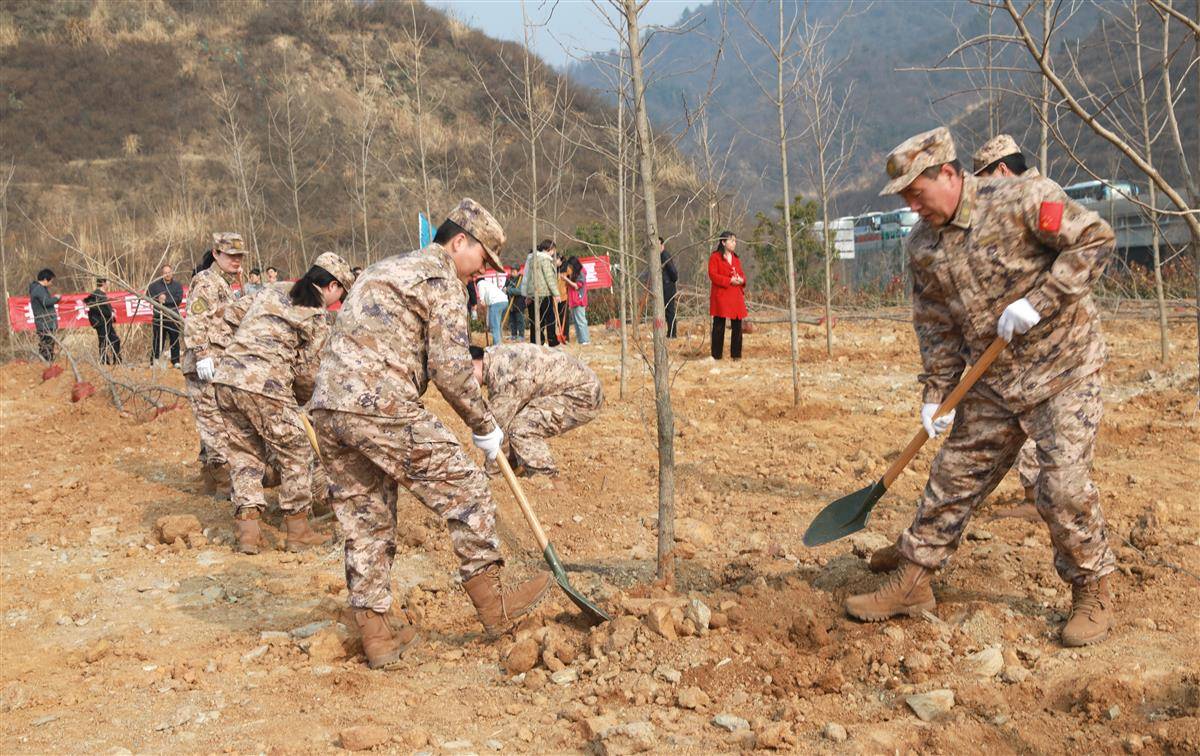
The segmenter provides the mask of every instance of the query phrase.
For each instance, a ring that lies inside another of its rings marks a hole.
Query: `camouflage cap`
[[[886,167],[890,180],[879,193],[882,196],[897,194],[909,186],[921,172],[931,167],[950,162],[956,159],[955,145],[949,131],[944,127],[939,127],[909,138],[893,149],[888,155]]]
[[[347,262],[340,256],[332,252],[324,252],[317,256],[311,265],[315,267],[321,267],[335,277],[345,290],[349,290],[356,278]]]
[[[455,223],[481,243],[487,254],[487,263],[496,270],[504,270],[499,255],[506,239],[505,233],[498,221],[478,203],[470,198],[465,198],[450,212],[447,219]]]
[[[1007,134],[999,134],[988,141],[973,155],[972,160],[973,164],[972,169],[973,173],[977,175],[991,164],[1004,157],[1015,154],[1020,154],[1021,150],[1012,137]]]
[[[235,232],[213,232],[212,237],[214,250],[233,255],[241,255],[245,254],[244,244],[242,236]]]

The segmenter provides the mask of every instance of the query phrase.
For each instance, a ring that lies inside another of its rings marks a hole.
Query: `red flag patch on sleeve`
[[[1040,206],[1038,228],[1042,231],[1056,232],[1060,230],[1064,207],[1063,202],[1047,202],[1042,202]]]

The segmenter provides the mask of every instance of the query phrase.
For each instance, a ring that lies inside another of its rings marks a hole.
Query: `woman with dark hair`
[[[192,406],[201,446],[200,453],[202,492],[211,495],[216,494],[222,477],[222,468],[227,463],[224,426],[211,383],[215,370],[216,361],[231,335],[224,319],[225,309],[236,300],[231,284],[239,276],[245,252],[240,234],[229,232],[213,233],[213,247],[207,251],[195,270],[187,297],[187,306],[183,332],[185,349],[181,365],[188,397]]]
[[[564,323],[564,333],[569,335],[569,328],[573,324],[576,330],[577,342],[582,346],[590,343],[586,311],[588,300],[586,281],[586,273],[581,262],[577,256],[571,256],[567,261],[567,270],[564,280],[568,287],[567,300],[570,316]]]
[[[318,256],[308,271],[293,284],[282,282],[270,284],[254,299],[222,357],[214,379],[218,404],[225,420],[232,480],[237,548],[241,553],[258,554],[263,540],[259,521],[266,506],[262,482],[269,455],[281,475],[280,501],[289,552],[329,540],[311,529],[309,522],[316,460],[303,423],[301,406],[311,397],[320,353],[330,330],[325,310],[343,298],[355,279],[349,265],[339,256],[328,251]],[[323,472],[318,477],[323,485],[317,489],[327,489]]]
[[[708,274],[711,282],[710,297],[710,314],[713,318],[711,337],[711,353],[714,360],[722,359],[726,320],[731,321],[730,355],[732,359],[740,359],[742,348],[742,321],[747,315],[744,293],[746,280],[740,259],[736,253],[737,239],[733,231],[723,231],[720,235],[717,247],[710,256]]]

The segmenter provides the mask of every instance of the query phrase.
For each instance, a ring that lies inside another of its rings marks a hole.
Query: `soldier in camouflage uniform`
[[[1095,214],[1070,200],[1058,185],[1041,177],[985,179],[962,173],[948,130],[939,128],[907,140],[889,154],[885,195],[898,193],[922,218],[905,242],[913,278],[913,317],[922,359],[922,421],[930,437],[951,430],[935,459],[913,523],[900,537],[901,567],[877,592],[847,598],[846,611],[858,619],[874,621],[930,609],[936,604],[929,584],[934,570],[944,565],[958,545],[970,515],[1012,465],[1026,436],[1036,443],[1039,471],[1036,506],[1049,528],[1058,574],[1073,587],[1072,613],[1061,634],[1065,646],[1083,645],[1104,639],[1110,626],[1112,601],[1107,577],[1115,568],[1097,490],[1091,479],[1094,443],[1101,414],[1101,369],[1106,357],[1091,289],[1115,247],[1112,229]],[[996,335],[1011,343],[952,414],[938,418],[935,411],[960,378],[968,358],[976,361]]]
[[[215,495],[222,477],[221,471],[227,460],[223,423],[211,383],[217,359],[232,334],[224,320],[225,308],[236,299],[230,284],[239,274],[244,253],[242,237],[236,232],[213,233],[213,247],[205,256],[193,277],[187,299],[187,316],[184,322],[184,338],[185,350],[181,365],[185,378],[186,391],[192,407],[201,444],[200,457],[203,493]]]
[[[530,343],[514,343],[493,346],[485,350],[475,346],[471,347],[476,379],[488,389],[488,406],[505,435],[509,447],[506,452],[513,467],[522,475],[557,474],[557,468],[546,441],[550,437],[560,435],[595,418],[603,401],[601,383],[595,373],[580,360],[560,350]]]
[[[498,222],[475,201],[465,198],[449,215],[428,247],[382,260],[363,271],[339,313],[319,368],[311,407],[336,513],[345,534],[345,565],[351,605],[371,668],[395,667],[411,639],[388,622],[387,613],[391,605],[390,572],[396,549],[397,484],[402,485],[447,523],[465,589],[489,634],[501,632],[536,605],[551,583],[547,572],[511,591],[501,589],[500,570],[503,563],[495,530],[495,507],[484,472],[462,451],[457,439],[420,400],[431,381],[472,431],[475,444],[491,459],[500,452],[504,434],[487,411],[470,362],[465,282],[487,265],[501,271],[499,251],[506,237]]]
[[[972,157],[974,175],[982,177],[1013,177],[1020,176],[1033,177],[1041,175],[1038,170],[1027,166],[1025,159],[1014,139],[1009,134],[1000,134],[985,143]],[[1036,521],[1039,517],[1036,507],[1036,485],[1039,472],[1036,454],[1036,443],[1028,436],[1018,455],[1016,464],[1024,495],[1024,504],[1018,507],[997,511],[996,516],[1016,517]],[[872,572],[888,572],[897,568],[901,560],[898,542],[872,553],[868,565]]]
[[[262,483],[269,460],[280,472],[281,490],[279,500],[284,516],[287,550],[294,551],[329,540],[310,529],[308,518],[312,502],[314,454],[304,428],[301,405],[310,399],[321,350],[330,332],[325,309],[343,298],[354,280],[348,264],[335,253],[319,254],[312,266],[296,283],[271,283],[253,299],[219,363],[214,380],[218,404],[224,416],[232,478],[237,546],[242,553],[257,554],[263,542],[259,521],[266,506]]]

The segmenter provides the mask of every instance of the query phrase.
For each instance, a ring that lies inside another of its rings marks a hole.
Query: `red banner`
[[[151,323],[153,307],[131,292],[117,291],[106,292],[113,309],[116,324],[141,323]],[[60,295],[60,300],[56,307],[58,318],[58,327],[62,329],[91,327],[86,314],[88,309],[83,300],[89,293],[70,293]],[[14,332],[35,330],[34,322],[30,298],[26,296],[8,298],[7,302],[9,319]],[[184,287],[184,304],[181,308],[181,314],[185,311],[187,287]]]
[[[586,276],[586,287],[588,290],[610,288],[612,284],[611,270],[608,256],[579,257]],[[490,270],[482,276],[488,278],[502,288],[507,278],[504,273]],[[523,274],[524,270],[524,264],[518,271]]]

